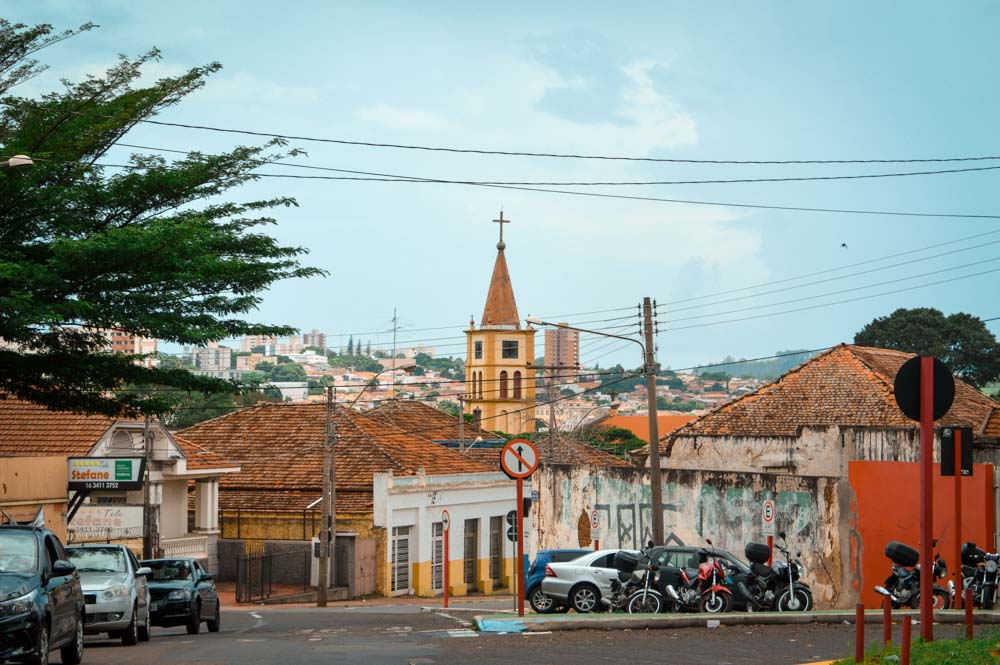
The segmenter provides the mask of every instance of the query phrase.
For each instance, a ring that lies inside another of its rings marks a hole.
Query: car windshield
[[[151,580],[155,582],[162,581],[182,581],[192,579],[192,573],[190,563],[182,560],[159,560],[157,561],[148,561],[141,564],[152,569],[153,573]]]
[[[89,572],[128,572],[124,552],[119,548],[80,547],[76,548],[71,547],[66,550],[71,562],[76,565],[78,571],[82,573]]]
[[[11,530],[0,530],[0,573],[30,574],[37,569],[37,543],[34,535],[30,532]]]

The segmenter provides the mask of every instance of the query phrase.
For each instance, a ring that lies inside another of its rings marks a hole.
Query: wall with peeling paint
[[[777,531],[786,531],[793,552],[802,550],[807,583],[811,584],[819,607],[853,607],[859,582],[848,578],[861,567],[851,563],[851,551],[840,544],[852,542],[851,527],[853,494],[845,478],[816,475],[811,476],[688,469],[665,469],[663,476],[664,521],[667,544],[702,545],[708,537],[719,547],[741,556],[746,542],[767,540],[761,533],[760,509],[762,500],[773,499],[777,504]],[[599,534],[601,547],[637,548],[651,537],[651,512],[648,468],[593,468],[547,464],[532,478],[539,492],[535,540],[539,549],[579,546],[581,539],[593,539]],[[600,534],[581,533],[582,517],[597,509],[600,519]]]

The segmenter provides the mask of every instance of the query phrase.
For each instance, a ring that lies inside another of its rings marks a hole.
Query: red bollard
[[[911,630],[911,616],[906,616],[903,620],[902,628],[901,647],[901,657],[900,659],[901,665],[910,665],[910,652]]]
[[[856,606],[856,634],[855,657],[855,663],[864,663],[864,624],[865,620],[864,605],[859,602]]]
[[[883,596],[883,641],[886,646],[892,643],[892,607],[891,598],[887,596]]]
[[[966,635],[966,639],[970,640],[973,639],[974,630],[973,627],[973,593],[972,589],[966,589],[964,602],[965,612]]]

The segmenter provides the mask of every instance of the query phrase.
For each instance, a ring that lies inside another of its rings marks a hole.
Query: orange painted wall
[[[882,583],[891,570],[891,562],[884,556],[884,546],[893,539],[919,549],[920,509],[919,463],[850,461],[848,478],[856,499],[852,506],[856,511],[852,541],[852,566],[861,565],[861,578],[858,585],[861,601],[868,607],[880,607],[881,597],[872,590],[874,586]],[[972,477],[962,478],[962,529],[959,542],[974,541],[985,549],[993,551],[994,535],[993,465],[975,464]],[[955,539],[954,510],[954,477],[940,477],[940,465],[934,464],[934,515],[933,535],[939,542],[937,550],[947,562],[950,575],[955,569],[953,552]]]

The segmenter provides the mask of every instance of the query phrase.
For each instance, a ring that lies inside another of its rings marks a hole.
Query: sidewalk
[[[477,631],[491,633],[509,633],[587,630],[658,629],[669,629],[710,626],[709,622],[717,621],[720,626],[819,624],[854,623],[855,614],[853,610],[799,613],[788,612],[704,614],[696,613],[646,614],[565,614],[541,615],[531,614],[524,617],[506,614],[479,615],[473,618]],[[958,610],[935,611],[935,623],[964,623],[964,612]],[[1000,611],[978,611],[973,618],[977,625],[990,624],[1000,624]],[[882,623],[882,610],[872,610],[865,613],[865,623]],[[908,615],[918,620],[919,611],[893,611],[893,621]]]
[[[443,609],[443,601],[441,597],[400,596],[392,597],[372,596],[340,601],[328,601],[328,607],[335,608],[395,606],[433,607]],[[223,582],[216,585],[221,604],[225,609],[244,609],[256,611],[265,610],[316,608],[315,602],[301,603],[266,604],[258,602],[244,603],[236,603],[235,582]],[[486,596],[475,594],[450,598],[450,606],[457,608],[488,602],[500,602],[513,603],[513,597],[509,595],[494,595]],[[272,597],[302,593],[301,587],[280,588],[275,585],[272,589]]]

